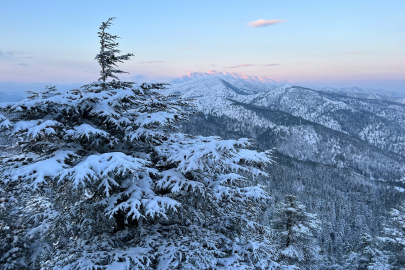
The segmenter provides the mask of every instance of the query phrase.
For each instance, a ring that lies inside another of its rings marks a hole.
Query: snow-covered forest
[[[121,54],[116,37],[109,29],[114,18],[109,18],[99,28],[100,51],[95,57],[100,66],[100,76],[97,81],[66,92],[59,91],[56,86],[47,86],[43,92],[30,92],[24,100],[0,103],[0,269],[111,270],[156,269],[405,269],[405,206],[404,199],[405,177],[405,105],[398,99],[364,93],[356,95],[327,90],[314,90],[286,84],[277,87],[257,78],[243,79],[225,73],[182,78],[171,85],[163,83],[138,83],[120,80],[118,75],[124,73],[117,65],[134,57],[131,53]]]

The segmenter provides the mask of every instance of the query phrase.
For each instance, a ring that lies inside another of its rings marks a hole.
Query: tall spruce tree
[[[268,229],[258,223],[261,202],[268,197],[262,186],[248,185],[267,175],[261,168],[272,162],[268,152],[262,153],[247,149],[251,144],[249,139],[222,140],[218,137],[189,136],[180,132],[175,124],[188,118],[182,108],[190,104],[179,98],[159,94],[162,84],[137,84],[130,82],[121,82],[113,73],[124,73],[113,68],[116,62],[128,60],[131,54],[116,57],[116,37],[105,32],[111,24],[111,18],[100,27],[101,51],[96,57],[102,68],[100,81],[63,93],[53,87],[15,103],[3,105],[0,125],[13,140],[7,157],[2,158],[0,188],[9,192],[9,198],[20,198],[18,207],[10,205],[7,215],[17,217],[22,226],[16,234],[21,235],[24,241],[19,248],[12,231],[9,245],[2,247],[5,253],[1,259],[3,269],[13,269],[11,263],[18,260],[18,269],[151,269],[267,269],[276,265],[272,260],[273,252]]]
[[[121,52],[118,48],[118,42],[115,41],[120,37],[113,35],[105,31],[112,25],[112,21],[116,18],[112,17],[105,22],[103,22],[99,29],[98,35],[100,39],[100,51],[95,58],[99,63],[101,67],[100,76],[99,81],[106,82],[108,78],[116,79],[119,80],[119,79],[114,73],[118,74],[129,73],[118,69],[114,68],[117,67],[117,63],[119,62],[123,63],[123,61],[131,59],[129,58],[134,55],[130,53],[123,55],[115,55]]]

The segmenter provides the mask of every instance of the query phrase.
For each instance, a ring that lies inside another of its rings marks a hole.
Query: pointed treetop
[[[129,73],[124,71],[117,69],[117,62],[123,63],[123,61],[131,59],[129,58],[134,55],[130,53],[123,55],[116,55],[121,52],[118,48],[118,42],[115,41],[120,37],[106,32],[106,30],[112,25],[112,21],[116,17],[110,17],[107,21],[102,23],[99,29],[98,35],[100,39],[100,51],[95,58],[97,60],[101,67],[99,82],[100,81],[106,82],[109,76],[110,78],[120,80],[114,73],[118,74],[125,73]]]

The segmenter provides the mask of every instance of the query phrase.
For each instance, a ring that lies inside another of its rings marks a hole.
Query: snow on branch
[[[8,129],[12,127],[12,124],[8,118],[3,115],[0,115],[0,130]]]
[[[168,124],[175,123],[177,120],[177,115],[175,114],[162,111],[158,112],[152,113],[140,113],[137,118],[135,122],[133,123],[142,127],[153,124],[158,124],[163,126]]]
[[[52,157],[45,159],[17,168],[15,171],[11,172],[11,180],[15,181],[22,178],[32,181],[31,185],[35,191],[39,186],[47,183],[47,179],[53,178],[56,175],[68,167],[69,166],[65,164],[65,160],[75,156],[74,152],[70,151],[57,151]]]
[[[250,145],[248,139],[232,140],[222,140],[217,137],[198,137],[194,138],[186,136],[182,134],[174,134],[166,143],[161,146],[156,148],[162,155],[167,157],[167,163],[174,163],[181,172],[185,173],[193,171],[208,172],[228,170],[234,172],[249,172],[255,175],[266,175],[265,171],[249,169],[240,163],[255,164],[270,164],[273,162],[266,153],[258,153],[255,151],[244,149],[239,149],[239,147],[246,147]]]
[[[92,136],[96,136],[96,135],[101,137],[108,138],[109,136],[110,135],[106,132],[102,130],[95,128],[88,124],[82,124],[82,125],[74,127],[74,133],[73,137],[77,139],[81,139],[86,138],[89,140]]]
[[[111,180],[128,173],[134,174],[139,171],[147,170],[146,166],[150,163],[145,160],[129,156],[121,152],[113,152],[96,155],[91,155],[89,156],[78,164],[71,168],[65,169],[58,174],[59,181],[66,179],[70,180],[74,188],[85,187],[89,184],[95,182],[102,181],[102,186],[107,190],[111,189],[110,184],[116,185],[115,181]],[[103,180],[107,178],[107,181]]]

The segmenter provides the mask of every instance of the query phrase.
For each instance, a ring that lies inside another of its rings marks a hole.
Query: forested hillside
[[[400,206],[404,199],[405,177],[405,158],[403,148],[405,135],[404,106],[395,98],[382,96],[364,97],[320,91],[290,85],[278,86],[267,86],[267,90],[257,89],[256,93],[246,94],[247,91],[222,82],[227,79],[213,76],[193,83],[173,84],[168,93],[174,92],[195,99],[198,114],[189,122],[182,123],[182,127],[187,133],[209,135],[218,135],[224,138],[251,137],[256,141],[255,148],[261,150],[274,149],[276,164],[272,165],[270,176],[264,183],[269,186],[272,197],[269,204],[265,221],[271,224],[275,204],[288,194],[297,196],[311,213],[316,213],[321,221],[321,228],[317,237],[321,249],[328,259],[328,266],[324,265],[320,269],[357,269],[355,263],[347,263],[351,255],[361,252],[358,247],[364,234],[368,234],[375,241],[382,235],[391,209]],[[209,86],[216,90],[208,90]]]

